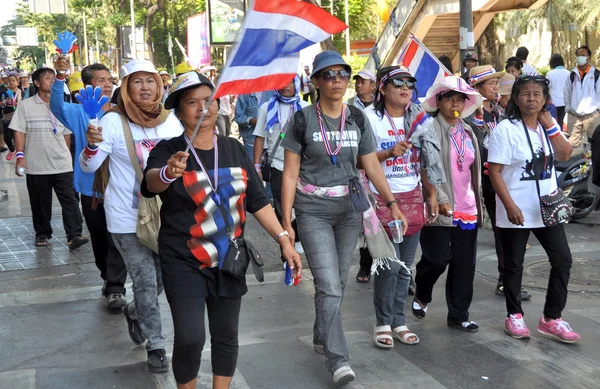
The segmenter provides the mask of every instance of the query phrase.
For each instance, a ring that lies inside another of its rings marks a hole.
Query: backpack
[[[597,85],[599,78],[600,80],[600,71],[599,69],[595,69],[594,72],[594,91],[596,91],[596,83]],[[575,80],[576,75],[575,71],[572,71],[570,75],[570,80],[572,85],[573,84]]]

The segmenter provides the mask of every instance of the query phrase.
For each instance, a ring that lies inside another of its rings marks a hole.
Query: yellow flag
[[[377,13],[382,22],[386,24],[389,19],[390,15],[390,11],[386,0],[377,0]]]

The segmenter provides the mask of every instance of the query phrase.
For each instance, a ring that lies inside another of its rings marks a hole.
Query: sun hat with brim
[[[169,75],[169,73],[167,71],[163,70],[159,72],[159,75]]]
[[[480,66],[474,67],[470,70],[469,77],[469,82],[472,87],[483,82],[487,80],[497,78],[501,78],[506,73],[502,72],[498,72],[494,69],[492,65],[484,65]]]
[[[316,55],[313,61],[313,70],[310,77],[312,78],[319,74],[320,71],[328,67],[336,65],[340,65],[345,67],[351,73],[351,67],[347,64],[339,53],[331,50],[327,50],[320,53]]]
[[[367,70],[364,69],[360,71],[355,75],[354,74],[353,79],[355,79],[359,77],[366,80],[370,80],[373,82],[377,81],[376,80],[376,78],[374,74]]]
[[[169,93],[164,105],[166,109],[172,109],[177,106],[177,105],[182,93],[189,88],[203,85],[207,85],[214,91],[214,84],[205,76],[194,71],[190,71],[179,76],[172,85],[169,90]]]
[[[506,95],[511,95],[513,86],[516,80],[515,76],[509,73],[506,73],[499,81],[499,86],[498,93],[503,96]]]
[[[475,53],[467,53],[463,61],[463,66],[466,66],[466,61],[474,61],[478,63],[479,63],[479,59],[477,57]]]
[[[437,111],[437,100],[439,95],[448,92],[453,91],[461,93],[467,96],[467,100],[465,100],[465,106],[461,114],[462,118],[468,117],[475,112],[478,107],[481,107],[483,100],[482,96],[472,87],[465,82],[461,77],[452,76],[448,76],[443,78],[442,82],[433,85],[428,91],[421,105],[428,112],[433,112]]]
[[[154,74],[158,74],[158,72],[151,61],[135,59],[122,66],[120,75],[122,79],[123,78],[137,72],[145,72]]]

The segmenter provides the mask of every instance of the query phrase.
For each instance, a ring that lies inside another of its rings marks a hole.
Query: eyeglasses
[[[332,82],[337,78],[338,78],[343,81],[345,81],[349,80],[351,75],[349,71],[343,70],[338,70],[337,72],[333,70],[329,70],[327,71],[323,71],[320,76],[323,81],[328,82]]]
[[[391,79],[388,83],[391,83],[396,89],[400,89],[404,87],[406,85],[407,89],[411,90],[415,88],[415,82],[410,80],[395,79]]]
[[[535,75],[523,74],[518,77],[518,81],[529,82],[529,81],[533,81],[543,83],[547,85],[549,85],[549,80],[543,76],[541,75]]]

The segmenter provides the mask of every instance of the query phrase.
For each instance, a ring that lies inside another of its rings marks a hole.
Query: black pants
[[[206,339],[204,318],[205,314],[205,307],[208,314],[208,321],[211,340],[211,362],[213,375],[232,377],[236,368],[239,346],[238,342],[239,318],[242,297],[232,298],[219,297],[218,301],[202,297],[188,297],[176,299],[168,299],[174,323],[174,345],[172,363],[173,372],[177,383],[182,384],[188,383],[197,377],[200,366],[202,352]]]
[[[504,291],[506,298],[507,312],[510,314],[523,313],[521,306],[520,294],[523,271],[523,265],[527,242],[531,231],[539,241],[548,256],[551,267],[549,278],[545,304],[543,313],[546,317],[554,319],[560,318],[566,303],[568,290],[567,289],[572,261],[572,257],[563,225],[559,224],[558,226],[531,229],[521,228],[501,228],[500,233],[502,237],[506,259],[504,271]]]
[[[446,282],[446,298],[448,309],[448,320],[454,322],[464,322],[469,320],[469,309],[473,295],[473,283],[475,272],[476,248],[478,230],[463,230],[458,227],[436,227],[426,226],[421,231],[420,241],[422,252],[422,257],[416,267],[415,282],[417,286],[416,291],[416,299],[425,304],[429,304],[432,300],[432,293],[435,283],[449,264]]]
[[[280,223],[282,223],[282,208],[281,201],[282,185],[283,173],[277,169],[271,167],[270,174],[270,184],[273,197],[274,207],[276,215]],[[295,218],[292,222],[292,227],[294,231],[295,235],[295,242],[300,242],[299,235],[296,221]],[[284,259],[282,255],[282,262]]]
[[[15,151],[14,138],[14,130],[13,130],[8,127],[8,123],[4,123],[4,135],[3,135],[6,146],[9,150],[10,152],[14,152]]]
[[[492,227],[494,235],[495,244],[495,248],[497,256],[498,262],[498,266],[499,282],[502,282],[502,278],[504,267],[504,251],[501,236],[499,232],[499,228],[496,225],[496,197],[495,192],[484,192],[483,194],[485,207],[491,220]]]
[[[561,130],[562,132],[564,118],[565,116],[565,106],[561,106],[563,107],[556,107],[557,109],[557,123],[558,123]]]
[[[77,236],[81,236],[82,232],[82,217],[77,200],[74,195],[73,182],[73,172],[45,175],[38,175],[26,174],[26,182],[29,195],[33,222],[36,238],[42,236],[49,238],[52,236],[53,232],[51,225],[52,203],[52,192],[53,188],[60,203],[62,210],[63,224],[65,232],[69,241]]]
[[[98,204],[96,209],[92,209],[92,203],[93,197],[81,194],[81,200],[82,212],[89,232],[96,265],[100,271],[102,279],[106,281],[106,285],[104,293],[107,296],[113,293],[118,293],[125,294],[126,291],[124,286],[127,275],[127,271],[123,259],[115,246],[107,229],[106,219],[103,204]]]
[[[368,249],[369,248],[359,248],[360,258],[359,265],[360,263],[360,271],[366,273],[370,274],[372,265],[373,263],[373,259]]]

